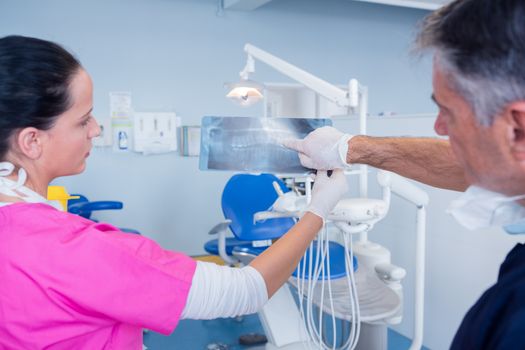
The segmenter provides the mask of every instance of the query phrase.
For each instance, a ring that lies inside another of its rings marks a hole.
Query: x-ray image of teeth
[[[227,170],[253,172],[263,172],[297,174],[304,174],[311,171],[301,165],[297,153],[281,145],[282,140],[290,138],[303,138],[314,129],[331,124],[331,119],[289,118],[262,118],[240,117],[221,117],[207,116],[202,118],[201,133],[201,143],[200,162],[199,166],[201,170]]]

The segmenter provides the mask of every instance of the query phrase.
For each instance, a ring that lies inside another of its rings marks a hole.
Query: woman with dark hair
[[[49,41],[19,36],[0,37],[0,349],[142,349],[142,327],[167,334],[175,328],[180,318],[206,319],[255,313],[290,276],[305,250],[323,224],[324,219],[348,188],[342,171],[335,171],[329,178],[325,172],[318,172],[310,205],[301,220],[287,233],[248,266],[238,269],[197,262],[182,254],[162,249],[158,244],[143,236],[126,234],[107,224],[97,223],[54,209],[45,198],[48,184],[57,177],[82,173],[94,139],[101,131],[92,114],[92,83],[88,74],[74,57],[60,46]]]

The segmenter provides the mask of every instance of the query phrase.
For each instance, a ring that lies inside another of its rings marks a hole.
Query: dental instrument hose
[[[313,258],[313,243],[309,249],[308,259],[303,259],[303,262],[299,264],[297,278],[297,288],[299,296],[300,310],[301,317],[306,326],[309,338],[317,347],[317,349],[328,350],[353,350],[357,345],[360,332],[360,315],[357,291],[355,280],[353,261],[352,240],[348,235],[344,234],[345,265],[347,273],[345,277],[347,283],[349,294],[349,300],[351,308],[351,325],[348,339],[343,337],[341,346],[337,348],[337,331],[330,272],[330,253],[328,235],[326,226],[320,233],[317,239],[317,252],[315,262]],[[328,290],[328,300],[331,317],[331,322],[333,331],[332,336],[332,342],[331,346],[323,333],[323,311],[325,303],[325,283]],[[316,323],[316,318],[314,306],[314,294],[318,286],[319,276],[321,279],[319,305],[319,316]],[[308,263],[308,276],[306,276],[306,266]]]

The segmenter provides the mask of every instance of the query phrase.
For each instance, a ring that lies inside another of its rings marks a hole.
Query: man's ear
[[[16,137],[16,143],[18,147],[20,152],[27,157],[31,159],[38,159],[42,152],[42,135],[43,137],[42,131],[33,127],[28,127],[21,130]]]

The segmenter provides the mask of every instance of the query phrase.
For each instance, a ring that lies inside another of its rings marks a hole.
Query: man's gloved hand
[[[349,167],[346,161],[346,157],[348,150],[348,142],[352,136],[341,132],[333,127],[326,126],[314,130],[303,139],[288,139],[283,141],[283,146],[299,152],[299,157],[302,165],[308,168],[322,170],[329,170]]]
[[[313,188],[311,201],[307,208],[307,210],[322,218],[324,221],[339,201],[346,193],[348,190],[348,185],[343,170],[339,169],[333,171],[329,178],[326,171],[318,171],[315,180]]]

